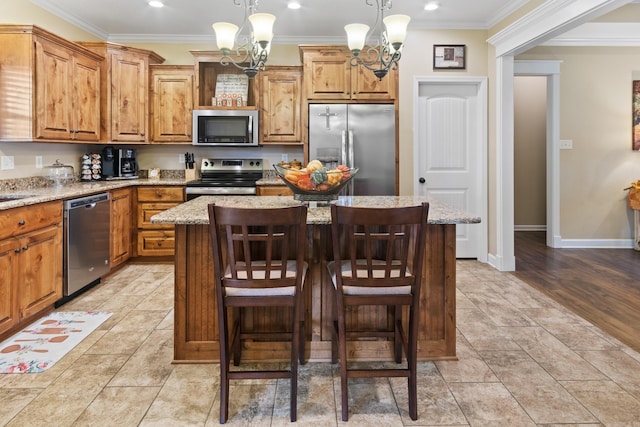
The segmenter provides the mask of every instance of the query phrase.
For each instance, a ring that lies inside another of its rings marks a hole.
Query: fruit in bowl
[[[277,173],[295,193],[320,194],[330,194],[337,193],[351,178],[358,169],[351,169],[345,165],[340,165],[331,169],[326,168],[320,160],[312,160],[304,167],[300,169],[286,168],[279,165],[273,165]]]

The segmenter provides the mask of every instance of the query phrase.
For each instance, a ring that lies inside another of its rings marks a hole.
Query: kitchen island
[[[218,331],[207,205],[212,202],[226,206],[257,208],[290,206],[302,203],[289,197],[222,196],[202,196],[153,216],[150,220],[155,223],[174,224],[176,234],[175,275],[174,346],[174,363],[218,362]],[[480,222],[479,218],[458,210],[436,200],[411,196],[357,196],[340,198],[337,203],[355,206],[386,207],[415,205],[426,201],[430,202],[429,221],[420,307],[421,316],[418,349],[419,360],[451,360],[456,358],[456,318],[455,314],[456,278],[456,224],[471,224]],[[310,269],[305,285],[306,359],[314,361],[329,361],[331,357],[331,339],[332,317],[331,281],[326,270],[326,262],[330,256],[330,207],[310,203],[307,221],[309,226],[306,250],[306,256]],[[286,342],[247,342],[243,352],[243,360],[289,360],[289,347]],[[247,328],[257,331],[273,329],[288,323],[287,315],[276,308],[265,308],[246,312],[244,321]],[[353,343],[349,348],[353,360],[392,360],[391,342],[373,340]],[[377,307],[366,307],[348,319],[356,326],[387,325],[387,311]]]

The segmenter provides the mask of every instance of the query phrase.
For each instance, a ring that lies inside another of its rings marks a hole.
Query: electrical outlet
[[[282,154],[281,160],[284,162],[288,162],[288,154]]]
[[[3,170],[9,170],[14,169],[14,156],[1,156],[0,167]]]
[[[178,162],[181,164],[185,164],[185,155],[183,154],[179,154],[178,157]]]
[[[38,170],[39,169],[43,168],[43,157],[41,156],[35,156],[35,166]]]

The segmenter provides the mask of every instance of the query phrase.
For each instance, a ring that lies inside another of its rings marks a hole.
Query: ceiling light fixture
[[[397,64],[401,56],[401,51],[406,35],[406,29],[411,17],[404,15],[391,15],[384,18],[384,11],[392,8],[392,0],[375,0],[378,11],[377,18],[372,31],[378,30],[379,38],[375,41],[375,45],[366,44],[369,37],[369,26],[364,24],[349,24],[344,27],[347,34],[349,48],[353,55],[350,60],[351,65],[361,65],[370,70],[381,80],[387,74],[390,69],[397,69]],[[373,6],[372,0],[365,0],[367,5]],[[366,54],[364,59],[360,54],[364,48]]]
[[[251,79],[260,71],[264,71],[268,57],[273,36],[273,24],[276,18],[274,15],[265,13],[254,13],[259,0],[232,0],[236,6],[244,6],[245,14],[243,22],[240,27],[231,23],[223,22],[217,22],[212,25],[216,35],[217,47],[223,55],[219,62],[225,66],[231,64],[242,70]],[[240,36],[248,21],[252,24],[252,30],[248,35]],[[236,61],[230,55],[232,50],[235,50],[235,56],[240,58]],[[235,44],[239,45],[234,49]]]
[[[287,6],[288,6],[289,9],[293,9],[296,10],[301,8],[301,6],[299,2],[295,1],[290,1]]]
[[[435,2],[429,2],[424,6],[424,10],[427,11],[433,11],[438,9],[439,8],[439,4]]]
[[[152,7],[159,8],[160,8],[164,7],[164,5],[161,1],[153,0],[152,0],[147,3]]]

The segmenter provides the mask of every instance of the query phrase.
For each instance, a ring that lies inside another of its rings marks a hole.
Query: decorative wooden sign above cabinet
[[[149,65],[163,63],[165,59],[150,50],[134,48],[106,42],[80,42],[81,45],[103,56],[105,60],[102,65],[102,76],[101,88],[102,104],[101,109],[102,141],[120,143],[145,143],[150,141],[149,134]]]
[[[195,82],[194,100],[195,102],[194,109],[214,109],[218,108],[249,109],[256,109],[259,95],[259,89],[260,79],[257,77],[248,81],[248,90],[246,104],[240,107],[236,105],[229,106],[223,105],[219,106],[215,105],[214,101],[216,94],[216,85],[218,81],[218,75],[231,74],[244,75],[243,71],[232,65],[223,65],[219,62],[223,55],[218,51],[189,51],[194,56],[195,66]]]
[[[97,142],[100,138],[100,111],[101,95],[100,90],[102,57],[80,46],[33,25],[0,25],[0,68],[4,84],[0,85],[0,135],[0,141]]]

